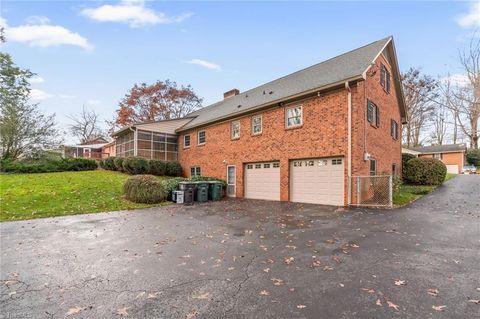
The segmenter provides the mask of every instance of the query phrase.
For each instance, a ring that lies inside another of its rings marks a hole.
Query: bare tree
[[[89,110],[83,105],[82,110],[79,114],[74,114],[67,116],[73,123],[69,125],[69,129],[73,136],[77,137],[81,142],[85,142],[104,135],[104,133],[101,127],[101,121],[99,115],[93,110]]]
[[[432,144],[439,145],[443,145],[445,141],[446,137],[447,130],[448,124],[448,110],[446,105],[440,104],[435,107],[435,108],[432,114],[432,133],[431,131]]]
[[[403,126],[403,132],[404,144],[408,147],[421,145],[421,134],[426,124],[431,117],[434,109],[432,101],[438,96],[437,90],[438,82],[433,78],[426,75],[422,75],[419,69],[414,68],[410,68],[407,72],[402,74],[402,82],[404,89],[404,93],[407,110],[408,123]]]

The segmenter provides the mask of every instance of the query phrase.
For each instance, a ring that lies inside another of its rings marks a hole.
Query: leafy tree
[[[202,100],[194,92],[190,85],[186,86],[178,86],[176,82],[167,80],[163,82],[158,81],[151,85],[144,83],[139,85],[135,84],[134,86],[119,103],[119,108],[116,112],[116,116],[112,124],[116,127],[128,125],[134,123],[149,121],[154,121],[179,118],[200,108]]]
[[[473,165],[479,167],[480,165],[480,149],[469,149],[466,154],[466,157],[468,164]]]
[[[34,75],[31,71],[17,67],[9,54],[0,52],[0,156],[4,159],[16,159],[22,156],[28,156],[36,151],[57,145],[57,130],[55,127],[54,114],[48,116],[41,113],[37,104],[31,104],[29,100],[30,88],[29,79]]]

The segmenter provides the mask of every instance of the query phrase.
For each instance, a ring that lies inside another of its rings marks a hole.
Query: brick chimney
[[[224,93],[224,99],[226,99],[237,95],[241,92],[237,89],[233,89]]]

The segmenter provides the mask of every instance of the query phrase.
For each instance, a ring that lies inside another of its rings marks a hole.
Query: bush
[[[194,181],[217,181],[222,183],[223,188],[226,188],[227,186],[227,182],[221,179],[212,177],[204,176],[194,176],[190,178],[187,180]]]
[[[166,175],[171,176],[181,176],[182,174],[182,169],[181,165],[177,162],[167,162],[166,165]]]
[[[405,153],[403,153],[402,156],[402,179],[405,180],[406,180],[406,174],[407,162],[412,159],[415,158],[416,158],[416,156],[411,154]]]
[[[480,149],[469,149],[466,154],[466,157],[468,164],[478,167],[480,166]]]
[[[162,183],[163,186],[167,196],[170,198],[171,198],[172,192],[178,190],[179,186],[179,183],[183,181],[187,181],[188,179],[181,177],[174,177],[176,178],[171,178],[163,180]]]
[[[114,164],[115,157],[109,157],[104,160],[104,166],[103,168],[107,170],[116,170],[115,163]]]
[[[130,174],[134,175],[143,174],[147,174],[149,171],[149,163],[147,159],[140,157],[129,157],[124,159],[123,163],[123,167],[124,171]]]
[[[149,161],[150,173],[150,174],[160,176],[165,176],[166,172],[166,163],[162,161],[158,160],[153,160],[153,159]]]
[[[120,157],[115,157],[113,161],[115,169],[115,170],[119,171],[123,171],[123,164],[124,158]]]
[[[95,160],[82,158],[64,158],[66,159],[34,160],[13,161],[9,160],[2,160],[0,169],[2,172],[19,173],[44,173],[51,172],[74,171],[80,171],[93,170],[97,169],[97,164]]]
[[[136,176],[129,177],[125,183],[123,189],[124,189],[124,193],[127,199],[133,202],[138,203],[152,204],[159,203],[165,199],[166,193],[164,187],[159,179],[152,175],[134,175]]]
[[[99,160],[98,163],[99,167],[103,169],[104,169],[104,160]]]
[[[406,165],[406,181],[409,183],[419,185],[438,185],[442,184],[445,179],[447,171],[445,164],[438,160],[431,158],[413,158],[408,161]]]

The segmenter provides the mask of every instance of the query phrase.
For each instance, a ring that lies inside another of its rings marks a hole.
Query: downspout
[[[348,179],[347,204],[350,205],[351,203],[351,196],[352,180],[351,182],[352,174],[352,94],[350,86],[348,81],[345,82],[345,87],[347,91],[347,104],[348,110],[347,114],[348,120],[347,119],[348,131],[348,156],[347,154],[348,159],[347,172]]]

